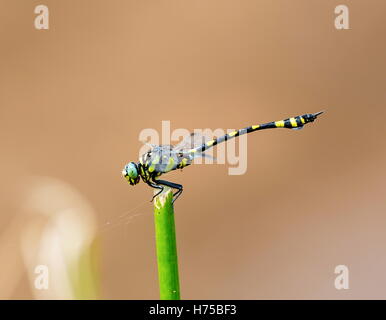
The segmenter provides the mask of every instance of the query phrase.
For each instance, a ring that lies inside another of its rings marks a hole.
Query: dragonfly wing
[[[173,149],[180,153],[183,157],[190,159],[191,161],[198,158],[206,158],[214,160],[216,160],[217,159],[208,154],[201,152],[189,152],[190,150],[195,149],[201,146],[209,140],[208,137],[207,137],[203,135],[199,132],[194,132],[184,138],[181,143],[180,143]]]
[[[200,146],[208,140],[200,133],[195,132],[185,137],[179,144],[174,147],[171,145],[149,145],[152,149],[143,157],[147,157],[146,162],[151,170],[156,172],[165,173],[170,171],[176,169],[178,165],[184,158],[188,159],[188,163],[191,163],[194,159],[204,157],[214,159],[211,156],[201,152],[188,152],[192,149],[194,149]]]
[[[196,148],[208,141],[207,137],[203,136],[202,134],[197,132],[194,132],[184,138],[181,142],[174,147],[175,152],[180,152],[185,153],[192,149]]]
[[[207,158],[212,160],[216,160],[216,158],[210,155],[203,152],[197,152],[193,153],[183,153],[184,157],[189,158],[192,160],[199,158]]]
[[[152,149],[151,156],[151,165],[153,165],[153,170],[157,172],[165,173],[175,169],[179,162],[179,154],[174,150],[173,146],[169,145],[156,146],[156,147]]]
[[[148,143],[145,141],[141,140],[140,142],[144,144],[145,145],[150,147],[150,149],[152,149],[158,146],[156,144],[152,144]]]

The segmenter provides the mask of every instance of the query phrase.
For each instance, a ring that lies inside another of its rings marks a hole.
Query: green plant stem
[[[171,188],[165,188],[161,194],[155,198],[154,203],[155,233],[156,231],[156,245],[158,269],[160,296],[160,300],[179,300],[180,296],[177,251],[176,244],[175,223],[174,219],[173,194]]]

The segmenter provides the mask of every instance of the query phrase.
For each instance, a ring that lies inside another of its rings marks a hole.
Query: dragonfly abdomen
[[[253,125],[242,129],[231,132],[216,139],[211,140],[205,143],[199,147],[191,150],[192,153],[197,152],[202,152],[220,143],[231,139],[244,134],[249,133],[260,130],[277,128],[300,129],[306,124],[315,120],[322,112],[319,112],[314,114],[306,114],[299,116],[288,118],[283,120],[270,122],[262,124],[257,125]]]

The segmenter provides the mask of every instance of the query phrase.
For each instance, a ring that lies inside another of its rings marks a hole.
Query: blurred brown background
[[[245,175],[228,176],[228,165],[197,165],[168,175],[169,180],[184,184],[184,194],[175,204],[182,298],[188,299],[327,299],[386,298],[386,268],[385,137],[385,32],[385,1],[230,0],[62,1],[1,1],[0,5],[0,101],[1,195],[0,237],[7,233],[14,217],[22,214],[25,184],[30,176],[46,176],[58,179],[74,187],[92,204],[98,224],[97,235],[101,245],[101,299],[158,299],[158,288],[151,197],[153,191],[141,182],[136,188],[129,186],[121,176],[122,166],[138,157],[140,131],[145,128],[161,129],[161,120],[170,120],[172,128],[237,128],[311,112],[328,111],[313,124],[300,131],[274,130],[253,134],[248,139],[248,170]],[[34,298],[33,292],[24,269],[7,298]],[[42,32],[34,28],[34,7],[44,3],[50,10],[50,29]],[[336,30],[334,26],[334,7],[345,3],[350,9],[350,30]],[[350,289],[337,291],[334,286],[334,268],[340,264],[348,265],[350,272]],[[14,256],[1,261],[2,265],[21,265],[17,240],[12,241]]]

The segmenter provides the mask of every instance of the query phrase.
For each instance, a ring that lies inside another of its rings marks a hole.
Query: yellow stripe
[[[275,123],[276,127],[284,127],[284,121],[282,120],[280,121],[276,121]]]
[[[187,163],[188,159],[187,158],[183,158],[181,161],[181,168],[185,167]]]
[[[172,169],[174,164],[174,159],[171,157],[170,156],[168,164],[165,169],[166,172]]]
[[[297,127],[297,123],[295,118],[291,118],[289,119],[292,126],[293,127]]]
[[[212,146],[214,144],[215,140],[210,140],[212,141],[209,141],[205,144],[209,147]]]
[[[153,172],[155,169],[156,164],[158,164],[160,159],[158,155],[151,161],[151,165],[150,165],[148,170],[149,172]]]
[[[305,122],[304,118],[300,116],[300,121],[301,119],[302,124],[305,124]]]
[[[238,132],[239,131],[234,131],[228,134],[228,135],[232,137],[236,135]]]
[[[140,168],[141,172],[142,176],[143,176],[147,177],[148,175],[148,171],[144,169],[144,166],[141,166],[141,170]]]
[[[260,127],[260,125],[259,125],[252,126],[252,129],[254,130]]]

